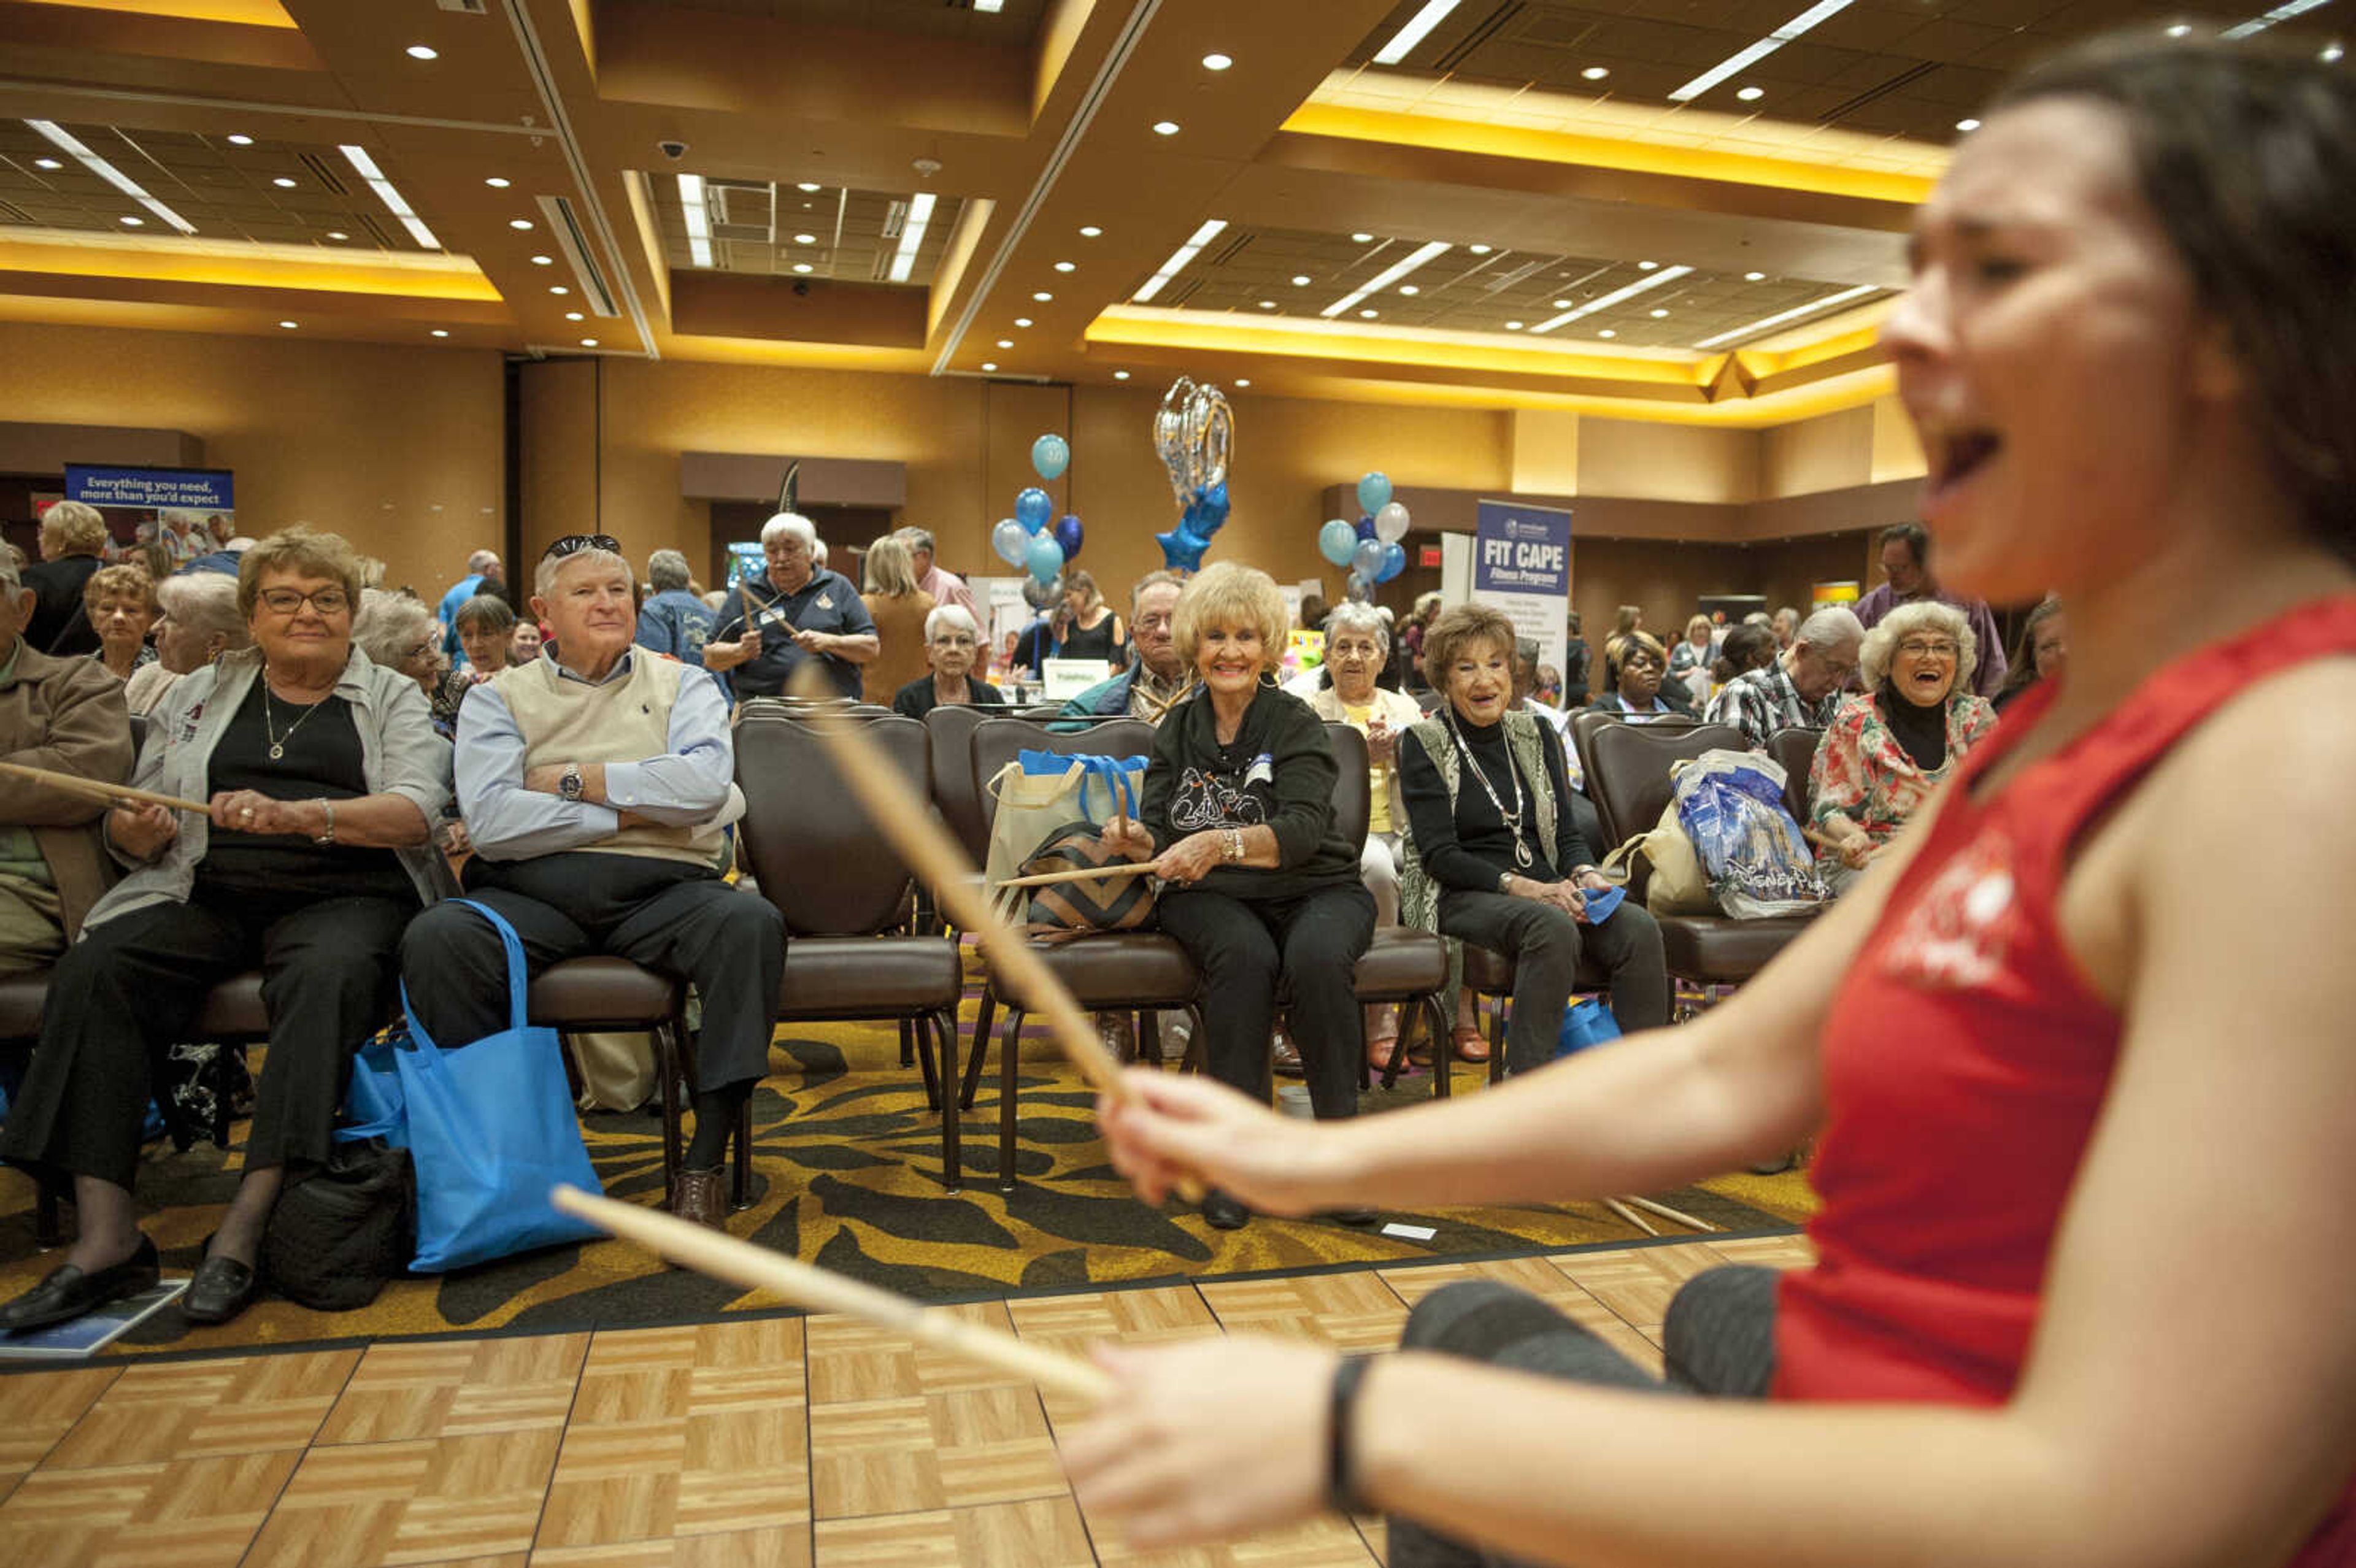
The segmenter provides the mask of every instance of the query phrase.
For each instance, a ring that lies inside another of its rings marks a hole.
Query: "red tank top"
[[[1823,1040],[1826,1119],[1811,1173],[1824,1205],[1809,1228],[1820,1262],[1783,1280],[1776,1328],[1776,1398],[2000,1404],[2011,1396],[2036,1322],[2051,1241],[2107,1090],[2120,1040],[2120,1017],[2083,982],[2057,930],[2057,895],[2085,827],[2131,792],[2184,734],[2254,680],[2314,657],[2356,651],[2356,594],[2310,603],[2232,640],[2198,649],[2160,669],[2092,730],[1979,802],[1968,791],[2034,724],[2053,694],[2033,690],[1966,759],[1928,840],[1912,861],[1835,999]],[[2356,1484],[2297,1562],[2304,1566],[2356,1562]]]

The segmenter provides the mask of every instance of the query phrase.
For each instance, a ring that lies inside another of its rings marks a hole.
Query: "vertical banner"
[[[1485,500],[1477,504],[1472,558],[1472,599],[1502,611],[1513,621],[1518,635],[1537,641],[1539,663],[1561,671],[1567,660],[1571,514],[1565,510]]]

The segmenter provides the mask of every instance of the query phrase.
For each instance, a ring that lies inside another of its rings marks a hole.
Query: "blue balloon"
[[[1321,556],[1329,563],[1337,567],[1348,567],[1359,541],[1356,534],[1349,523],[1340,518],[1327,521],[1322,528],[1318,537],[1318,547]]]
[[[1386,547],[1380,540],[1360,540],[1355,544],[1351,563],[1355,573],[1370,581],[1376,581],[1385,559]]]
[[[1393,488],[1391,481],[1378,470],[1365,474],[1357,484],[1356,492],[1362,509],[1370,514],[1379,511],[1392,497]]]
[[[1040,435],[1032,446],[1031,458],[1034,469],[1043,480],[1053,481],[1065,472],[1071,458],[1067,442],[1061,436],[1051,432]]]
[[[1210,542],[1207,539],[1192,532],[1183,524],[1177,528],[1154,536],[1163,553],[1165,569],[1175,571],[1194,571],[1199,570],[1202,554]]]
[[[1396,542],[1386,544],[1384,560],[1374,579],[1376,583],[1387,582],[1400,574],[1406,569],[1407,560],[1403,546]]]
[[[1223,525],[1228,515],[1229,507],[1224,483],[1197,492],[1182,514],[1182,528],[1207,541]]]
[[[994,553],[1010,566],[1022,567],[1025,562],[1030,538],[1030,532],[1013,518],[1005,518],[996,524],[992,531],[991,543]]]
[[[1355,538],[1361,539],[1370,539],[1378,538],[1373,517],[1369,515],[1362,515],[1355,526]]]
[[[1082,521],[1075,515],[1066,515],[1056,522],[1052,535],[1062,552],[1064,560],[1067,562],[1075,559],[1081,552],[1084,538]]]
[[[1014,516],[1029,534],[1036,536],[1052,517],[1052,500],[1044,490],[1034,486],[1023,489],[1016,498]]]
[[[1042,584],[1050,581],[1060,573],[1064,561],[1064,552],[1054,538],[1043,535],[1032,539],[1027,549],[1024,564],[1032,578]]]

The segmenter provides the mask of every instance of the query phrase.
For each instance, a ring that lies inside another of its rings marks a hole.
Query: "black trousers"
[[[416,904],[383,898],[339,898],[296,905],[171,903],[145,906],[90,928],[61,957],[52,974],[41,1038],[0,1142],[0,1155],[19,1165],[133,1186],[155,1066],[174,1041],[188,1038],[189,1026],[211,986],[259,966],[271,1030],[244,1159],[247,1170],[326,1160],[353,1051],[396,1013],[393,958]]]
[[[1290,899],[1249,901],[1200,889],[1166,891],[1156,904],[1160,927],[1184,946],[1203,971],[1206,1065],[1214,1078],[1265,1101],[1270,1093],[1270,1041],[1280,985],[1289,996],[1292,1032],[1301,1057],[1315,1116],[1323,1120],[1355,1115],[1364,1058],[1363,1020],[1354,989],[1355,964],[1371,944],[1376,914],[1373,898],[1361,882],[1352,881]]]
[[[496,910],[517,930],[531,976],[565,958],[609,954],[694,983],[701,996],[702,1019],[697,1054],[701,1087],[706,1091],[766,1075],[784,961],[785,931],[781,916],[766,899],[729,885],[708,869],[652,857],[573,851],[511,862],[471,861],[467,868],[468,896]],[[436,1044],[453,1047],[503,1030],[509,1021],[505,954],[498,935],[476,911],[444,903],[418,917],[401,944],[402,969],[412,1010]]]
[[[1670,996],[1661,933],[1655,919],[1643,907],[1625,901],[1604,923],[1584,925],[1550,905],[1502,893],[1451,890],[1441,892],[1438,909],[1440,933],[1514,958],[1515,986],[1505,1034],[1506,1062],[1509,1072],[1529,1072],[1552,1061],[1582,950],[1591,951],[1608,972],[1612,1014],[1625,1031],[1659,1027],[1669,1021]]]
[[[1432,1351],[1576,1382],[1665,1393],[1750,1399],[1764,1398],[1772,1376],[1776,1274],[1762,1266],[1736,1265],[1712,1269],[1687,1281],[1672,1301],[1664,1328],[1665,1383],[1655,1380],[1591,1333],[1537,1297],[1494,1281],[1464,1281],[1435,1290],[1414,1307],[1402,1338],[1401,1349]],[[1510,1562],[1438,1534],[1409,1520],[1393,1515],[1388,1520],[1389,1568],[1472,1568]]]

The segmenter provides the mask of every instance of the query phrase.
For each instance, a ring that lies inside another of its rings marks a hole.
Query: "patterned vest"
[[[1557,811],[1537,715],[1509,709],[1503,720],[1508,752],[1523,781],[1545,859],[1551,869],[1556,856]],[[1401,818],[1401,920],[1409,926],[1436,933],[1440,886],[1423,870],[1408,821]],[[1446,787],[1451,818],[1456,808],[1462,774],[1462,761],[1447,718],[1434,717],[1412,726],[1409,731],[1436,766]]]

